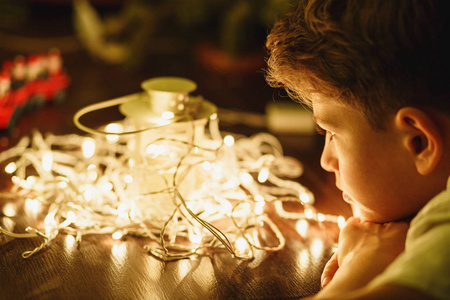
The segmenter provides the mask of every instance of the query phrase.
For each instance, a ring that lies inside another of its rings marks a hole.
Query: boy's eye
[[[326,134],[326,130],[325,130],[318,125],[316,123],[316,130],[320,135],[324,135]]]
[[[336,134],[330,131],[328,131],[322,128],[316,124],[316,129],[319,134],[329,136],[330,140],[332,140],[334,135]]]

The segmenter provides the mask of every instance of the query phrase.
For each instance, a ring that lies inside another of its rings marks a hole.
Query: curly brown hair
[[[448,27],[448,11],[445,1],[420,0],[301,0],[299,5],[276,23],[268,36],[266,46],[269,52],[266,80],[272,87],[284,87],[293,99],[310,105],[311,94],[318,93],[355,106],[362,109],[373,128],[384,129],[387,119],[403,106],[430,107],[449,113],[450,67],[450,48],[447,41],[450,37]]]

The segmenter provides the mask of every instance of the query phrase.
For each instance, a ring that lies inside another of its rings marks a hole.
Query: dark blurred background
[[[227,125],[230,130],[246,132],[267,130],[264,126],[264,114],[268,103],[291,102],[284,91],[269,87],[264,78],[266,52],[264,47],[266,36],[277,17],[293,7],[295,0],[72,0],[0,0],[0,61],[11,60],[18,55],[27,55],[45,52],[52,48],[58,48],[61,52],[65,70],[72,80],[67,90],[65,101],[59,105],[47,105],[41,109],[28,112],[19,117],[12,131],[1,131],[0,149],[8,148],[21,136],[29,134],[33,129],[57,134],[80,133],[72,121],[72,115],[79,109],[89,104],[141,91],[140,84],[145,79],[160,76],[180,76],[194,80],[198,85],[197,93],[221,108],[233,111],[249,113],[249,115],[225,114],[221,116],[221,125]],[[280,136],[283,143],[290,143],[290,149],[309,149],[318,142],[316,138],[288,134]],[[103,116],[99,122],[113,121],[119,116],[112,112]],[[251,122],[242,127],[240,122]]]

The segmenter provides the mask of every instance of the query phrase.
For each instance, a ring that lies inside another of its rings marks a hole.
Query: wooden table
[[[42,251],[26,260],[20,254],[39,245],[40,239],[18,239],[10,240],[0,234],[0,299],[280,299],[297,298],[314,294],[320,289],[320,274],[332,252],[337,232],[330,227],[325,231],[315,221],[311,222],[307,233],[302,235],[296,229],[296,221],[282,219],[272,212],[271,216],[286,238],[286,246],[278,252],[257,251],[253,261],[242,261],[232,257],[227,251],[219,252],[206,256],[166,263],[146,253],[142,247],[148,241],[142,238],[127,237],[123,240],[115,240],[108,236],[85,236],[79,248],[72,236],[61,234]],[[200,94],[220,107],[263,112],[264,103],[269,102],[276,93],[265,85],[263,76],[260,72],[252,75],[216,75],[196,69],[187,58],[155,57],[151,68],[137,73],[129,73],[117,66],[108,66],[94,62],[82,52],[64,54],[65,64],[72,79],[66,102],[59,106],[51,105],[23,116],[12,133],[2,133],[0,137],[0,149],[5,149],[14,145],[21,136],[28,135],[35,129],[56,134],[80,133],[72,123],[72,116],[75,111],[88,104],[140,91],[140,81],[151,77],[169,75],[189,77],[197,82]],[[305,173],[299,180],[314,193],[317,199],[316,207],[321,212],[349,216],[349,209],[342,201],[339,192],[334,186],[334,177],[320,170],[319,163],[321,142],[316,137],[279,136],[287,154],[297,157],[305,164]],[[27,226],[39,226],[42,216],[28,215],[22,211],[14,218],[15,230],[19,232]],[[23,204],[19,199],[0,199],[0,220],[5,223],[3,209],[10,200],[19,210]],[[247,133],[264,131],[264,128],[247,128],[226,124],[222,127],[227,130]],[[1,190],[9,189],[9,177],[2,170],[0,177]],[[116,115],[106,115],[99,123],[110,121]],[[11,58],[11,53],[0,53],[0,58]]]

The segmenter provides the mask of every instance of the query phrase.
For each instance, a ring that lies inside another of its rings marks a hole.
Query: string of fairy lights
[[[174,131],[171,123],[137,132],[135,121],[127,119],[109,124],[97,132],[84,135],[73,134],[58,136],[36,132],[29,137],[24,137],[13,147],[0,153],[0,163],[11,177],[12,189],[0,195],[9,201],[22,199],[36,211],[44,213],[45,217],[37,228],[27,227],[26,232],[18,233],[12,228],[0,227],[0,232],[13,238],[31,238],[40,237],[43,241],[35,248],[23,252],[22,257],[27,258],[42,250],[60,234],[72,235],[79,244],[83,236],[97,234],[110,234],[115,239],[119,240],[128,235],[146,238],[149,242],[144,247],[145,251],[163,260],[167,261],[207,254],[224,248],[237,258],[245,260],[253,259],[255,250],[277,251],[283,248],[286,241],[281,231],[271,219],[265,208],[267,203],[274,203],[276,213],[282,218],[322,222],[333,222],[341,226],[345,221],[343,217],[317,213],[313,206],[315,197],[306,187],[294,180],[303,173],[303,166],[298,160],[283,155],[282,147],[276,138],[266,133],[260,133],[250,137],[222,134],[219,129],[219,120],[215,112],[202,122],[184,119],[182,126]],[[303,208],[300,213],[284,210],[284,202],[294,202]],[[17,213],[9,205],[3,205],[3,215],[7,217]]]

